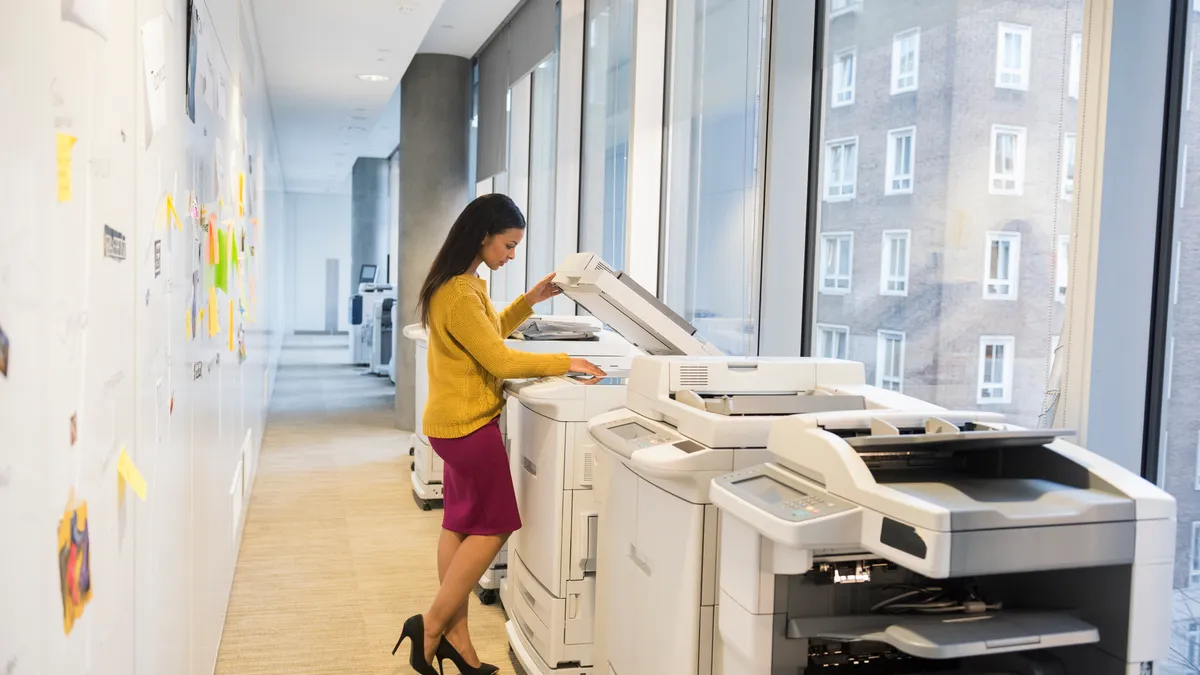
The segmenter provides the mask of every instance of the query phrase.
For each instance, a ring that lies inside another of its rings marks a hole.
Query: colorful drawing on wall
[[[56,141],[57,187],[57,202],[62,203],[70,202],[72,198],[72,150],[78,139],[68,134],[58,133]]]
[[[8,372],[9,354],[9,338],[0,326],[0,375],[7,377]]]
[[[76,445],[78,437],[77,417],[77,413],[73,413],[69,419],[70,445],[72,446]]]
[[[69,635],[73,629],[74,623],[82,617],[85,608],[92,598],[90,558],[90,542],[86,501],[76,504],[73,491],[58,527],[58,552],[60,589],[63,603],[64,633]]]

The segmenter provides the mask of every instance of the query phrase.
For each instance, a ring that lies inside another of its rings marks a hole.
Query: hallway
[[[407,660],[390,654],[405,618],[426,609],[437,589],[435,547],[441,511],[423,512],[414,504],[410,487],[407,435],[393,428],[393,391],[388,379],[360,374],[360,369],[346,364],[345,336],[292,336],[286,340],[246,524],[216,670],[217,675],[330,675],[409,674]],[[500,606],[484,607],[472,596],[472,626],[478,650],[483,660],[503,665],[511,673]]]

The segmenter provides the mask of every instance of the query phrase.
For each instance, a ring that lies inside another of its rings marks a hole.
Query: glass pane
[[[555,210],[557,103],[557,75],[558,57],[556,52],[533,70],[531,113],[529,207],[526,236],[524,241],[527,255],[526,286],[530,286],[555,271]]]
[[[767,0],[677,0],[673,4],[668,76],[662,275],[662,297],[669,306],[695,325],[700,333],[727,354],[751,354],[757,350],[757,254],[761,224],[761,109]]]
[[[1179,146],[1175,149],[1179,166],[1177,185],[1181,195],[1186,192],[1188,199],[1176,198],[1175,203],[1166,344],[1158,469],[1157,483],[1177,499],[1177,520],[1173,603],[1169,660],[1164,671],[1170,675],[1200,673],[1200,586],[1200,458],[1200,413],[1195,394],[1200,377],[1200,201],[1192,198],[1200,178],[1200,169],[1195,161],[1187,158],[1196,152],[1189,147],[1200,142],[1200,105],[1188,105],[1186,97],[1181,101]],[[1200,43],[1200,15],[1188,11],[1185,63],[1192,64],[1185,72],[1184,92],[1196,86],[1198,56],[1195,52]]]
[[[1060,333],[1065,305],[1055,300],[1054,260],[1059,234],[1069,234],[1072,202],[1061,197],[1063,137],[1075,131],[1079,103],[1070,96],[1071,35],[1083,31],[1084,0],[1045,3],[1032,0],[892,0],[863,3],[854,15],[829,17],[824,28],[825,76],[832,74],[832,56],[853,48],[858,55],[854,103],[834,107],[828,91],[822,95],[820,144],[854,137],[860,140],[848,167],[832,170],[833,151],[821,154],[819,231],[852,233],[855,249],[842,293],[816,292],[814,320],[825,325],[848,325],[853,358],[890,361],[867,364],[869,370],[894,377],[907,394],[950,408],[976,408],[987,390],[986,410],[1004,413],[1013,424],[1038,427],[1048,373],[1051,335]],[[842,177],[856,176],[854,190],[833,201],[830,182]],[[985,370],[982,336],[1013,336],[995,349]],[[998,64],[1022,89],[996,90]],[[905,339],[884,346],[879,331],[894,331]],[[908,230],[908,239],[884,239],[885,230]],[[896,97],[893,88],[916,85],[915,91]],[[912,190],[912,198],[897,197],[888,190]],[[889,131],[912,128],[914,133],[889,137]],[[1012,235],[998,240],[989,239],[989,231]],[[1002,24],[1023,28],[1002,34]],[[788,255],[768,249],[764,255]]]
[[[632,90],[631,69],[633,27],[633,0],[589,0],[586,4],[585,70],[580,197],[581,201],[580,250],[597,253],[615,269],[623,269],[626,258],[626,201],[628,154],[631,125],[630,104]]]

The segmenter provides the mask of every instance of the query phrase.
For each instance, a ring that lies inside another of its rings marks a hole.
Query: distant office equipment
[[[377,265],[371,264],[362,264],[360,271],[359,284],[367,283],[372,284],[376,282],[377,272]]]

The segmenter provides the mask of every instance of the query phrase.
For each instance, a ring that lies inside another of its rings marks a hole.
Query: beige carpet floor
[[[421,512],[412,497],[406,435],[393,427],[393,388],[387,378],[359,374],[362,369],[347,365],[346,337],[293,337],[286,342],[244,533],[216,671],[218,675],[395,675],[411,673],[406,657],[390,655],[405,617],[425,611],[437,590],[436,547],[441,511]],[[501,672],[518,673],[509,656],[500,605],[483,606],[473,594],[470,607],[472,634],[481,659],[503,666]],[[447,675],[458,672],[447,662]]]

